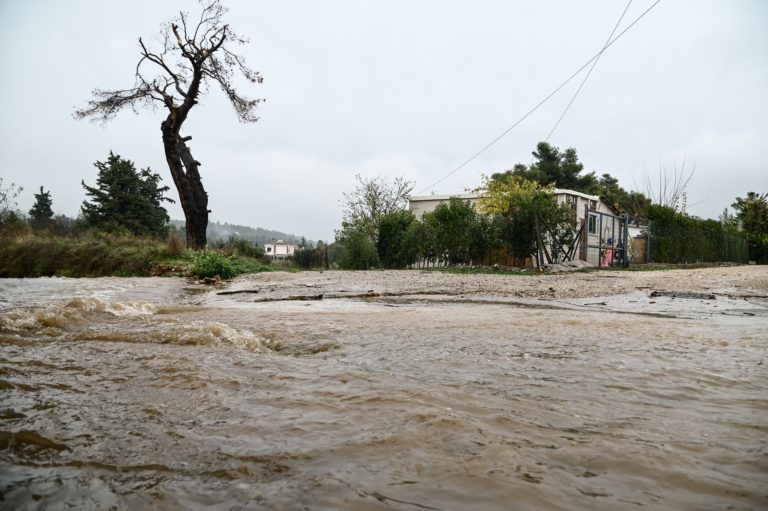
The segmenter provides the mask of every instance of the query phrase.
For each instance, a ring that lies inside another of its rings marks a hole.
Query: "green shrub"
[[[233,255],[226,255],[218,251],[212,250],[204,250],[194,254],[190,274],[198,278],[210,278],[219,277],[223,279],[231,279],[241,274],[268,271],[272,268],[257,262],[245,260]]]
[[[215,251],[205,250],[194,255],[193,264],[190,270],[191,274],[199,278],[208,278],[219,277],[223,279],[229,279],[238,275],[238,259],[234,256],[227,256]]]
[[[344,269],[361,270],[366,270],[378,267],[378,258],[375,244],[363,232],[354,232],[350,235],[338,243],[341,245],[341,253],[339,263],[340,268]]]

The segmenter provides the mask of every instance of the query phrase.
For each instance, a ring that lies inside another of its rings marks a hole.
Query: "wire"
[[[609,42],[594,56],[590,59],[554,90],[518,120],[467,160],[438,180],[418,193],[422,194],[462,169],[492,146],[521,123],[558,92],[568,83],[602,54],[605,50],[611,46],[658,4],[662,0],[657,0],[619,34]]]
[[[546,137],[545,142],[548,142],[550,138],[561,122],[564,117],[567,113],[577,97],[596,66],[607,46],[627,12],[633,0],[629,0],[629,1],[623,12],[606,41],[601,51],[593,61],[591,66],[572,98],[557,121]]]

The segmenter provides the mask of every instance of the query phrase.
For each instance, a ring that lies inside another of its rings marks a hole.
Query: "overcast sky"
[[[479,184],[481,175],[529,162],[537,141],[544,140],[582,80],[582,74],[494,146],[445,181],[431,186],[504,131],[599,51],[626,6],[625,0],[547,1],[267,1],[225,0],[232,29],[251,39],[243,52],[252,68],[262,72],[264,84],[241,89],[248,96],[265,98],[256,124],[241,124],[218,90],[213,89],[191,113],[182,134],[194,136],[190,144],[210,196],[211,219],[280,230],[330,241],[341,222],[341,194],[354,186],[354,175],[404,177],[415,182],[415,192],[460,193]],[[761,0],[663,0],[606,51],[550,142],[560,148],[575,147],[586,170],[614,174],[625,188],[643,191],[646,176],[657,182],[660,167],[696,169],[688,188],[689,213],[712,219],[747,191],[768,192],[768,2]],[[190,1],[1,0],[0,5],[0,176],[25,188],[18,205],[28,211],[40,184],[51,190],[55,212],[75,216],[85,196],[80,180],[93,185],[97,172],[92,163],[106,158],[110,150],[160,174],[173,187],[164,159],[159,127],[163,112],[122,113],[105,126],[74,120],[71,113],[89,99],[92,88],[123,89],[133,85],[139,35],[152,42],[162,23],[182,10],[197,12],[197,4]],[[617,34],[650,6],[654,0],[633,0]],[[171,218],[184,218],[178,203],[170,208]]]

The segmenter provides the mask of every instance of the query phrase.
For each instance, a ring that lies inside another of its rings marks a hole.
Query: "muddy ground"
[[[248,295],[255,301],[271,301],[277,299],[321,299],[348,297],[407,295],[411,294],[503,297],[554,300],[609,296],[643,292],[649,296],[654,292],[661,294],[685,293],[704,296],[711,295],[734,298],[768,298],[768,267],[747,265],[703,268],[647,271],[606,271],[521,275],[499,274],[460,274],[419,270],[290,272],[271,272],[239,277],[219,292]]]

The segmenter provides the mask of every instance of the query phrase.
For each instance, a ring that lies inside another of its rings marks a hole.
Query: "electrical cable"
[[[487,150],[521,123],[558,92],[568,83],[602,54],[605,50],[611,46],[658,4],[662,0],[657,0],[620,33],[606,44],[597,54],[590,59],[554,90],[512,125],[464,162],[441,178],[419,192],[419,196],[462,169],[471,162]]]
[[[550,138],[561,122],[564,117],[567,113],[577,97],[596,66],[611,39],[619,26],[630,6],[633,0],[629,0],[629,1],[623,12],[606,41],[605,44],[600,52],[594,60],[589,70],[563,112],[545,139],[545,142],[548,142]]]

